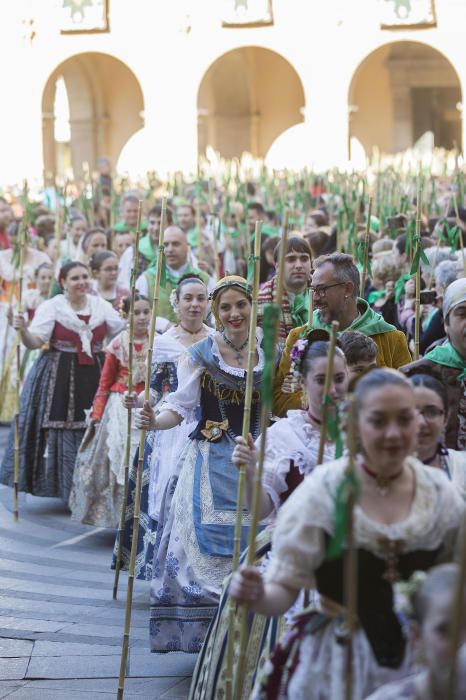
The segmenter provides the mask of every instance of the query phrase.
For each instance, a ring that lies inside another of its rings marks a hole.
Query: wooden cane
[[[454,700],[457,696],[455,692],[457,683],[457,653],[460,647],[465,616],[465,608],[464,604],[466,579],[466,517],[463,517],[462,527],[460,527],[460,543],[458,567],[458,572],[450,620],[449,637],[450,637],[449,660],[449,669],[448,678],[446,684],[446,696],[445,700]]]
[[[128,409],[127,422],[127,432],[125,450],[124,475],[124,486],[119,523],[117,556],[116,560],[113,591],[113,600],[117,599],[119,575],[121,567],[123,543],[123,536],[126,519],[127,498],[128,494],[129,474],[131,456],[132,414],[132,409]],[[138,264],[138,256],[142,210],[142,200],[140,200],[138,205],[137,226],[134,247],[133,261],[131,275],[131,289],[129,317],[128,354],[128,395],[131,396],[133,391],[133,365],[134,343],[134,311],[136,291],[136,283]]]
[[[463,269],[464,276],[466,276],[466,262],[464,250],[464,244],[462,224],[461,220],[459,216],[458,204],[456,194],[453,195],[454,208],[455,210],[456,224],[459,230],[459,240],[461,252]]]
[[[135,494],[134,509],[133,530],[128,579],[124,632],[120,666],[118,692],[117,696],[118,700],[122,700],[124,692],[125,677],[129,646],[129,640],[134,582],[135,565],[138,542],[139,530],[140,502],[146,430],[142,428],[140,432],[138,461]],[[158,303],[161,277],[164,254],[164,233],[167,203],[167,198],[163,197],[162,204],[159,241],[159,249],[156,267],[156,274],[153,295],[146,369],[144,396],[144,402],[149,401],[150,393],[150,380],[154,339],[155,335],[157,309]]]
[[[242,437],[247,443],[250,430],[250,423],[254,378],[254,370],[256,355],[256,333],[258,309],[258,300],[260,269],[261,227],[261,222],[257,221],[255,226],[254,243],[254,269],[251,312],[249,330],[249,343],[242,431]],[[239,468],[239,476],[237,492],[237,505],[232,566],[232,573],[237,569],[241,552],[241,536],[243,516],[243,507],[245,496],[247,465],[243,464]],[[231,700],[233,689],[233,662],[235,627],[235,605],[230,598],[229,602],[228,619],[227,661],[226,678],[226,700]]]
[[[220,278],[219,260],[218,253],[218,246],[215,215],[212,211],[211,216],[211,227],[213,235],[213,243],[214,265],[214,272],[217,282]],[[220,219],[219,217],[219,231],[220,229]]]
[[[19,487],[20,433],[19,419],[20,407],[21,375],[21,350],[20,333],[18,330],[16,341],[16,375],[15,398],[15,423],[14,444],[13,503],[13,513],[14,521],[18,523],[19,515],[19,505],[18,501]],[[26,227],[27,215],[25,211],[24,217],[18,225],[19,250],[19,277],[18,300],[18,313],[22,314],[23,267],[24,269],[24,256],[26,241]]]
[[[348,633],[347,644],[347,654],[345,700],[352,700],[353,696],[353,637],[357,622],[357,597],[358,575],[357,566],[358,560],[353,518],[356,496],[354,485],[355,473],[355,463],[357,450],[356,445],[356,408],[354,396],[351,394],[348,399],[348,419],[347,430],[348,466],[346,470],[347,475],[351,477],[347,499],[347,528],[346,547],[344,561],[344,598],[346,613],[346,621]]]
[[[364,240],[364,248],[363,267],[361,275],[361,286],[360,293],[361,297],[365,297],[364,296],[367,274],[368,260],[369,246],[369,242],[371,219],[373,200],[370,196],[368,203],[367,219]]]
[[[256,535],[259,521],[260,501],[265,453],[267,428],[269,421],[269,408],[263,400],[261,407],[260,426],[260,433],[261,437],[259,451],[258,463],[255,475],[252,502],[250,512],[250,526],[248,540],[247,565],[250,566],[254,563]],[[234,700],[240,700],[243,686],[248,632],[248,619],[249,607],[247,603],[242,603],[239,610],[240,630],[238,662],[235,671],[234,694]],[[283,231],[280,248],[279,263],[277,275],[276,295],[274,303],[281,310],[284,282],[284,269],[287,241],[288,210],[285,210]],[[275,347],[278,337],[280,318],[278,314],[274,333],[275,339]],[[272,372],[272,383],[274,373]]]
[[[420,232],[421,228],[421,190],[419,190],[417,197],[416,230],[416,237],[417,247],[414,255],[418,262],[415,279],[415,303],[414,336],[414,359],[415,361],[419,359],[420,351],[420,302],[421,280],[421,268],[419,256],[417,255],[421,246]]]
[[[327,434],[328,404],[328,399],[333,373],[334,356],[339,325],[338,321],[333,321],[331,325],[330,344],[328,354],[328,360],[325,379],[324,390],[322,400],[322,409],[318,455],[316,465],[319,465],[323,463],[324,450]]]

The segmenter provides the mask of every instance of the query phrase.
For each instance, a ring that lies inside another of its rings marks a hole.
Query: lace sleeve
[[[181,358],[177,369],[178,383],[178,387],[176,391],[168,395],[166,401],[166,408],[175,412],[188,422],[196,419],[195,411],[199,407],[201,391],[200,386],[200,380],[202,369],[194,360],[188,352]]]
[[[310,496],[309,489],[313,487],[306,479],[291,495],[279,511],[272,542],[272,558],[264,578],[268,582],[280,583],[291,589],[311,588],[315,587],[314,574],[315,569],[321,564],[325,556],[325,539],[323,530],[310,522],[308,506]]]

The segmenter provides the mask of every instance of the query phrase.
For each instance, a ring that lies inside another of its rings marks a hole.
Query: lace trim
[[[246,370],[242,368],[237,368],[226,364],[220,352],[215,335],[212,335],[212,354],[217,359],[220,369],[233,376],[244,378]],[[259,360],[253,372],[261,372],[264,367],[264,353],[261,345],[263,338],[263,330],[260,328],[256,328],[256,349],[258,353]]]

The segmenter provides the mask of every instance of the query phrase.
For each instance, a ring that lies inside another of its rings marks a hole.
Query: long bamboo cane
[[[333,321],[331,325],[330,345],[329,346],[328,358],[322,402],[322,408],[319,445],[318,455],[316,464],[319,465],[323,462],[324,449],[327,435],[328,403],[328,399],[333,373],[333,369],[335,349],[337,338],[337,333],[339,328],[339,324],[337,321]]]
[[[355,539],[353,515],[356,498],[354,487],[356,448],[356,409],[354,396],[350,394],[348,402],[348,417],[347,432],[348,460],[347,475],[352,477],[347,496],[347,528],[346,547],[344,563],[344,599],[346,611],[346,621],[348,633],[347,646],[347,654],[345,700],[352,700],[353,696],[353,635],[356,627],[357,615],[357,587],[358,583],[357,558],[357,551]]]
[[[257,221],[255,226],[254,249],[254,269],[252,299],[252,305],[249,329],[249,340],[248,359],[242,431],[242,438],[247,442],[250,430],[251,407],[254,381],[254,370],[256,355],[256,333],[258,309],[258,299],[260,267],[261,231],[261,222]],[[232,573],[237,569],[241,551],[241,537],[243,514],[243,507],[245,496],[247,466],[243,463],[240,467],[237,494],[237,505],[232,566]],[[226,678],[226,699],[231,700],[233,689],[233,661],[235,626],[235,605],[230,598],[229,605],[227,652],[226,657],[227,661]]]
[[[450,629],[449,672],[445,690],[446,690],[446,700],[453,700],[457,697],[455,693],[457,676],[457,653],[460,645],[465,616],[465,608],[464,603],[466,579],[466,518],[464,516],[461,531],[458,570],[457,579],[450,619]]]
[[[462,224],[461,220],[459,216],[458,204],[456,194],[453,195],[454,208],[455,210],[456,224],[459,230],[459,240],[461,252],[463,269],[464,276],[466,276],[466,260],[464,250],[464,244]]]
[[[213,243],[214,265],[214,271],[217,282],[220,278],[219,260],[218,253],[218,246],[216,226],[215,219],[215,215],[212,211],[211,216],[211,225],[213,236]],[[219,229],[220,227],[220,218],[219,220]]]
[[[260,432],[261,438],[260,443],[258,463],[255,474],[253,496],[250,512],[251,518],[248,540],[247,565],[250,566],[254,563],[256,534],[259,521],[260,499],[261,494],[266,442],[266,436],[269,419],[270,408],[265,401],[261,401]],[[235,670],[234,699],[240,700],[242,692],[246,654],[248,627],[248,618],[249,606],[243,602],[240,607],[240,630],[238,663]],[[288,210],[285,210],[277,277],[276,293],[274,304],[279,310],[282,306],[284,278],[284,268],[287,244]],[[275,346],[278,336],[280,318],[278,314],[274,332]],[[272,384],[274,374],[272,371]]]
[[[373,200],[370,196],[368,203],[367,219],[364,240],[364,248],[363,269],[361,275],[361,288],[360,293],[362,297],[364,296],[367,274],[368,261],[369,245],[369,240],[371,220],[372,208]]]
[[[138,543],[141,489],[146,431],[142,428],[140,432],[138,462],[135,492],[133,528],[128,580],[124,632],[120,668],[118,692],[117,696],[118,700],[122,700],[124,692],[125,677],[129,646],[129,640],[134,582],[135,563]],[[164,253],[164,233],[167,203],[167,198],[163,197],[162,203],[159,242],[159,250],[157,259],[155,283],[153,295],[146,369],[144,397],[145,402],[149,401],[150,380],[158,301]]]
[[[419,190],[417,197],[416,231],[416,239],[418,248],[415,252],[415,259],[418,259],[418,266],[416,271],[415,284],[415,308],[414,331],[414,359],[415,361],[419,359],[420,349],[420,302],[421,280],[421,269],[420,260],[417,255],[419,247],[422,245],[420,237],[421,221],[421,190]]]
[[[118,533],[118,543],[113,590],[113,600],[117,599],[119,576],[121,566],[123,543],[123,536],[126,517],[127,498],[128,494],[129,472],[131,456],[132,414],[132,410],[128,408],[127,423],[127,432],[125,450],[124,475],[124,486]],[[136,291],[136,283],[138,264],[138,256],[142,210],[142,200],[140,200],[138,205],[137,226],[134,247],[133,262],[131,274],[131,291],[129,317],[128,358],[128,394],[131,395],[133,391],[133,365],[134,343],[134,311]]]
[[[197,258],[200,263],[202,260],[202,242],[203,244],[202,235],[202,220],[200,202],[200,198],[198,197],[195,203],[195,216],[197,240]]]
[[[19,484],[20,431],[19,421],[20,403],[21,377],[21,349],[20,334],[18,331],[16,341],[16,376],[15,399],[15,423],[14,446],[14,465],[13,484],[14,488],[13,495],[13,513],[14,521],[17,522],[19,518],[19,506],[18,502]],[[20,248],[19,261],[19,278],[18,301],[18,313],[22,314],[22,299],[23,279],[24,255],[26,240],[26,211],[19,225],[19,244]]]

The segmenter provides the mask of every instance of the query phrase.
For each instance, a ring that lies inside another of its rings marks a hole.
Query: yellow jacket
[[[285,416],[288,410],[301,408],[302,391],[298,391],[291,394],[282,394],[281,389],[284,380],[290,370],[290,354],[293,346],[304,330],[305,326],[294,329],[289,333],[275,379],[274,392],[274,414],[278,416]],[[411,362],[412,360],[404,333],[399,329],[371,336],[378,347],[377,366],[397,369]]]

